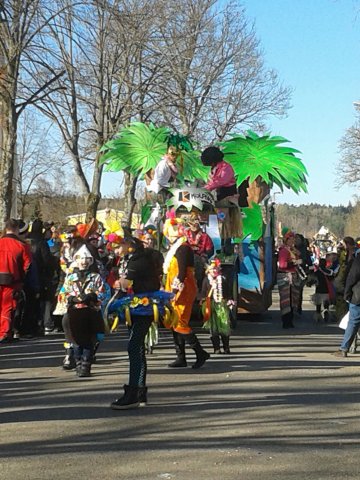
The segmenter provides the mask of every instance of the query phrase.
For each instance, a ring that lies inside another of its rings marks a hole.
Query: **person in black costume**
[[[141,404],[147,403],[147,392],[146,381],[147,367],[145,351],[145,338],[154,319],[153,312],[148,315],[137,315],[131,312],[131,325],[128,325],[129,333],[128,349],[129,363],[129,380],[128,384],[124,385],[124,395],[111,404],[111,408],[117,410],[122,410],[136,408]],[[152,292],[160,291],[160,278],[157,252],[149,248],[145,248],[141,241],[132,237],[126,237],[121,244],[121,254],[129,256],[124,277],[118,280],[121,282],[121,288],[131,290],[135,295],[147,293],[150,297]]]
[[[34,264],[34,270],[36,269],[38,277],[39,289],[39,298],[36,295],[33,307],[39,315],[38,322],[38,332],[41,334],[51,332],[54,328],[54,322],[51,313],[51,308],[56,289],[53,284],[54,273],[57,267],[57,260],[51,253],[43,232],[43,223],[39,218],[33,221],[30,234],[28,236],[29,241]]]

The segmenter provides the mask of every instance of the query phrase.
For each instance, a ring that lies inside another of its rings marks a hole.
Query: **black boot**
[[[177,353],[177,357],[175,361],[169,364],[168,367],[172,368],[176,368],[187,367],[187,364],[185,352],[185,341],[184,336],[180,334],[174,331],[173,330],[173,335],[176,353]]]
[[[193,369],[197,369],[203,366],[206,361],[210,358],[210,354],[203,349],[199,341],[194,333],[184,335],[185,338],[190,347],[195,351],[196,355],[196,361],[192,366]]]
[[[76,368],[75,366],[76,372],[76,374],[78,377],[81,369],[81,358],[80,360],[76,360]]]
[[[143,386],[139,387],[139,392],[138,399],[139,397],[140,406],[143,406],[147,404],[147,387]]]
[[[66,349],[66,354],[63,361],[63,369],[66,370],[72,370],[76,368],[76,364],[74,356],[74,351],[72,347]]]
[[[123,396],[111,404],[111,408],[115,410],[122,410],[133,409],[138,408],[140,404],[139,397],[139,387],[136,387],[128,385],[124,385],[124,390],[125,392]]]
[[[92,364],[96,363],[96,354],[98,349],[100,345],[100,342],[97,341],[94,346],[91,362]]]
[[[214,350],[214,354],[219,354],[221,353],[220,344],[220,340],[219,335],[213,335],[210,337]]]
[[[226,335],[221,335],[221,336],[223,347],[224,354],[230,354],[230,350],[229,343],[230,337]]]
[[[82,360],[79,367],[77,365],[77,373],[78,377],[90,377],[91,375],[91,362]]]
[[[285,329],[294,328],[293,321],[293,313],[292,311],[283,315],[282,314],[282,318],[283,328]]]

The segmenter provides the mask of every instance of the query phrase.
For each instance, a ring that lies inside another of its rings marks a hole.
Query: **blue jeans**
[[[342,350],[348,352],[353,341],[359,329],[360,325],[360,305],[356,305],[351,303],[349,305],[349,322],[344,334],[344,336],[340,348]]]

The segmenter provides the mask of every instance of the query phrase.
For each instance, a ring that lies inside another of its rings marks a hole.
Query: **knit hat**
[[[148,233],[154,236],[156,236],[157,232],[157,230],[155,226],[151,224],[144,226],[144,233]]]

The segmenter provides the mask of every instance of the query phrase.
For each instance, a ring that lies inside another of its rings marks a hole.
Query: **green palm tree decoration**
[[[168,129],[165,127],[157,127],[152,124],[147,125],[140,122],[133,122],[128,126],[123,128],[119,133],[116,138],[106,143],[101,149],[106,152],[102,157],[101,162],[106,165],[105,171],[126,171],[134,175],[141,175],[146,173],[150,170],[155,167],[167,150]]]
[[[260,205],[254,202],[251,202],[251,206],[249,207],[242,208],[242,210],[245,214],[245,218],[243,220],[243,234],[242,238],[247,238],[245,237],[251,236],[251,241],[257,241],[262,237],[263,233],[263,221],[261,207]]]
[[[185,182],[183,181],[194,182],[199,179],[205,181],[208,179],[210,172],[210,168],[203,165],[200,158],[201,152],[197,150],[190,151],[180,151],[180,159],[178,159],[179,173],[177,176],[177,178],[180,184]]]
[[[200,158],[201,152],[195,149],[193,144],[188,136],[176,133],[170,133],[168,137],[168,145],[174,146],[179,152],[179,156],[177,160],[177,164],[179,171],[177,178],[180,184],[185,182],[183,181],[193,182],[199,179],[206,181],[210,172],[210,168],[203,165]]]
[[[268,135],[260,136],[250,130],[244,135],[233,135],[230,139],[225,141],[220,144],[224,153],[224,160],[231,164],[234,169],[236,180],[239,186],[245,179],[251,183],[259,179],[267,184],[270,188],[275,184],[283,191],[284,187],[288,188],[299,194],[301,190],[307,193],[306,182],[307,170],[303,163],[296,155],[301,152],[293,148],[281,145],[289,141],[281,136],[272,136]]]
[[[175,146],[180,152],[177,162],[179,169],[178,181],[182,184],[185,180],[192,182],[198,179],[206,180],[208,176],[210,169],[202,165],[200,158],[200,152],[193,149],[193,146],[188,137],[178,134],[174,134],[166,127],[157,127],[150,123],[149,125],[139,122],[133,122],[129,126],[125,127],[118,133],[116,137],[105,144],[101,149],[104,153],[101,159],[101,163],[106,165],[105,171],[125,171],[136,176],[141,176],[155,168],[167,151],[169,145]]]

